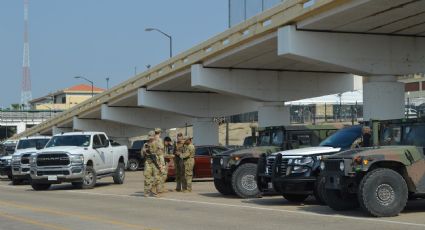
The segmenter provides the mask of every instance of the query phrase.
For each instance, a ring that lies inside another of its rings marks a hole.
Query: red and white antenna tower
[[[30,71],[30,65],[29,44],[29,31],[28,14],[29,0],[24,0],[24,33],[23,66],[23,76],[22,80],[21,99],[21,104],[28,108],[29,102],[32,98],[31,86]]]

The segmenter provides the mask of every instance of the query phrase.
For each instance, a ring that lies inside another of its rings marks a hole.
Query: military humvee
[[[260,129],[258,133],[257,142],[255,147],[251,147],[227,151],[212,157],[212,167],[215,187],[221,193],[225,195],[235,194],[243,198],[257,197],[260,192],[258,189],[256,181],[257,165],[258,159],[263,153],[268,154],[282,150],[291,149],[314,146],[318,145],[321,141],[343,127],[343,124],[332,124],[330,125],[307,125],[303,126],[297,125],[271,127]]]
[[[412,119],[408,120],[373,121],[373,131],[374,147],[349,150],[325,158],[321,163],[322,175],[325,179],[322,194],[328,206],[335,210],[346,210],[360,207],[370,215],[378,217],[396,216],[404,209],[409,198],[425,195],[425,119]]]

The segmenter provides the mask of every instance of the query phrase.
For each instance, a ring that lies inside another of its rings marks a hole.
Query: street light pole
[[[162,34],[168,38],[169,40],[169,55],[171,59],[173,55],[173,41],[172,36],[164,32],[159,29],[155,28],[146,28],[145,31],[148,32],[152,31],[156,31]]]
[[[107,87],[108,90],[109,88],[109,82],[110,78],[108,76],[106,79]]]
[[[76,76],[73,78],[77,79],[81,79],[85,80],[91,84],[91,94],[93,98],[94,96],[94,85],[93,81],[90,80],[82,76]]]

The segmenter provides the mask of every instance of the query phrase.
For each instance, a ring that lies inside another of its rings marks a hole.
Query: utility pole
[[[29,0],[24,0],[24,35],[23,56],[23,69],[21,95],[21,104],[28,108],[29,102],[32,98],[31,86],[30,71],[30,64],[29,43],[29,23],[28,14],[29,4]]]

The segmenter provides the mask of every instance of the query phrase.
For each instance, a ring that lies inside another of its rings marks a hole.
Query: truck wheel
[[[17,179],[16,179],[12,177],[11,182],[12,180],[12,185],[18,185],[22,184],[23,180]]]
[[[11,180],[13,179],[13,176],[12,175],[8,175],[8,179]]]
[[[316,182],[314,192],[314,196],[317,202],[321,205],[325,205],[326,203],[323,196],[324,191],[325,179],[323,176],[319,176]]]
[[[257,165],[252,163],[247,163],[238,167],[234,172],[232,176],[232,187],[235,192],[239,197],[244,198],[253,198],[257,197],[260,193],[256,181]]]
[[[128,169],[128,170],[133,171],[137,171],[139,167],[139,161],[136,159],[129,159],[128,164],[129,164]]]
[[[81,184],[81,188],[84,189],[93,189],[96,184],[97,176],[95,171],[93,167],[91,166],[86,166],[85,172],[82,183]]]
[[[290,202],[299,203],[303,202],[304,201],[306,200],[309,195],[301,194],[283,194],[283,197]]]
[[[334,210],[338,211],[342,211],[355,209],[359,207],[359,203],[355,195],[353,194],[342,194],[340,190],[326,189],[324,193],[322,193],[322,197],[323,197],[327,205]]]
[[[113,180],[115,184],[123,184],[125,179],[125,167],[124,163],[118,163],[118,164],[117,168],[113,176]]]
[[[235,193],[232,189],[231,185],[227,183],[224,182],[224,180],[214,178],[214,185],[217,190],[223,195],[234,195]]]
[[[384,168],[376,169],[368,173],[361,181],[358,194],[358,198],[362,209],[372,216],[381,217],[387,217],[396,216],[405,208],[408,198],[408,190],[406,182],[400,174],[393,170]]]
[[[45,184],[31,183],[32,188],[36,191],[40,191],[47,190],[51,187],[51,184]]]

